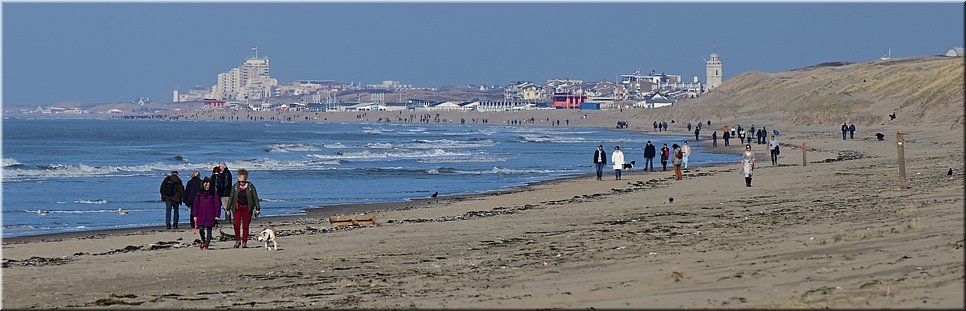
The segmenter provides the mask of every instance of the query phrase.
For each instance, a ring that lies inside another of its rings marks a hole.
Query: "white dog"
[[[269,226],[261,232],[259,236],[256,237],[257,241],[265,243],[265,248],[268,250],[277,250],[277,231],[273,226]],[[272,244],[272,248],[269,248],[269,242],[273,243]]]

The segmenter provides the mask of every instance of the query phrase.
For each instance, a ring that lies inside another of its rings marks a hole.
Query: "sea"
[[[159,190],[162,179],[175,169],[186,183],[196,170],[205,178],[219,162],[225,162],[234,176],[241,167],[248,170],[262,200],[262,215],[303,215],[306,208],[343,204],[400,201],[429,198],[433,194],[450,195],[479,193],[595,172],[591,160],[598,144],[604,144],[609,155],[614,145],[620,145],[628,162],[635,160],[642,167],[644,142],[650,140],[657,146],[683,142],[687,137],[650,136],[625,130],[585,128],[487,125],[359,123],[180,121],[107,119],[29,119],[6,117],[2,123],[2,237],[8,237],[77,231],[164,225],[165,213]],[[737,155],[705,153],[702,146],[695,145],[689,167],[737,161]],[[181,223],[187,223],[189,213],[182,204]],[[614,171],[607,169],[608,179]],[[119,209],[129,212],[121,216]]]

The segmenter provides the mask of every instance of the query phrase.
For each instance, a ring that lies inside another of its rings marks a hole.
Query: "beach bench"
[[[374,226],[378,225],[378,220],[374,217],[370,215],[350,215],[346,216],[329,216],[330,225],[333,229],[342,227],[351,226],[357,226],[361,227],[366,226]]]

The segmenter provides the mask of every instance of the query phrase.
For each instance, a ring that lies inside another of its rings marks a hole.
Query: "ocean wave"
[[[393,149],[393,144],[389,143],[370,143],[366,145],[366,148],[371,149]]]
[[[423,163],[433,164],[444,163],[476,163],[499,162],[504,162],[508,160],[506,157],[488,154],[477,154],[479,155],[474,155],[458,157],[439,158],[427,159],[419,159],[415,161]]]
[[[571,173],[577,172],[575,170],[569,169],[515,169],[496,167],[491,168],[493,169],[485,170],[455,170],[454,172],[458,174],[465,174],[474,175],[489,174],[512,175],[537,174],[548,174]]]
[[[337,143],[327,144],[329,143],[323,144],[323,147],[330,149],[341,149],[348,148],[340,142],[335,142]]]
[[[468,141],[444,139],[439,140],[418,140],[408,143],[395,144],[389,143],[370,143],[366,145],[366,148],[371,149],[456,149],[479,148],[496,146],[492,140],[485,139],[481,140]]]
[[[491,147],[496,145],[492,140],[487,139],[479,140],[463,141],[457,140],[444,139],[440,140],[417,140],[415,143],[402,145],[403,148],[420,149],[445,148],[472,148]]]
[[[13,158],[2,158],[2,167],[8,167],[21,166],[22,164],[15,159]]]
[[[262,149],[268,152],[312,152],[322,150],[315,146],[303,144],[272,144]]]
[[[119,210],[115,209],[99,209],[97,210],[44,210],[51,214],[89,214],[106,213],[110,213],[117,214]],[[124,211],[131,212],[145,212],[149,211],[151,212],[155,212],[158,210],[146,209],[124,209]],[[37,214],[37,210],[20,210],[24,213]]]
[[[40,165],[33,168],[3,168],[3,182],[16,181],[35,180],[53,178],[76,178],[106,176],[117,177],[148,176],[164,175],[173,170],[188,172],[198,170],[206,174],[218,163],[212,162],[191,164],[193,163],[168,164],[158,162],[148,164],[124,166],[94,166],[83,164],[69,165],[65,164],[54,164]],[[334,158],[322,161],[312,160],[278,160],[267,158],[240,160],[226,163],[231,169],[242,168],[253,170],[273,171],[282,170],[316,170],[331,169],[331,165],[339,165],[340,161]]]
[[[582,137],[551,136],[547,135],[523,135],[519,137],[521,142],[538,142],[561,143],[573,143],[586,142],[587,140]]]
[[[109,202],[108,201],[104,199],[100,199],[88,200],[81,199],[79,200],[75,200],[74,203],[83,204],[106,204]]]
[[[357,152],[339,152],[333,155],[319,154],[312,154],[306,156],[321,159],[344,159],[365,160],[374,159],[397,158],[424,158],[443,157],[466,156],[471,155],[467,153],[462,153],[452,152],[441,149],[434,149],[430,151],[411,151],[389,152],[372,152],[368,150],[365,150]]]
[[[392,132],[396,131],[392,129],[380,128],[363,127],[363,128],[362,132],[368,134],[372,135],[376,135],[381,134],[385,132]]]

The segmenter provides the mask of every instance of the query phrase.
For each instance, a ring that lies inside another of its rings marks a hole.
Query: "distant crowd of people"
[[[750,187],[755,166],[755,156],[752,150],[752,144],[767,145],[771,158],[772,165],[778,165],[778,158],[780,154],[780,145],[776,137],[780,134],[778,130],[773,130],[770,134],[765,126],[757,128],[753,125],[748,130],[737,124],[733,126],[722,126],[721,131],[725,146],[730,146],[731,139],[738,139],[739,143],[745,144],[745,149],[739,161],[739,170],[745,179],[746,186]],[[669,147],[665,144],[659,149],[650,141],[646,141],[643,150],[643,171],[654,172],[654,159],[658,158],[662,167],[662,171],[667,171],[669,162],[672,166],[676,180],[682,180],[682,170],[687,169],[689,160],[693,155],[693,149],[686,140],[680,145],[674,143]],[[615,173],[615,180],[621,180],[623,170],[633,168],[635,161],[626,162],[624,154],[618,146],[614,146],[610,161]],[[607,163],[608,158],[603,145],[599,145],[594,155],[597,180],[603,180],[603,170]],[[693,132],[696,141],[701,140],[701,131],[706,126],[711,126],[712,122],[709,120],[705,122],[688,122],[685,127],[689,132]],[[652,126],[656,132],[668,131],[668,121],[653,121]],[[718,130],[714,130],[710,136],[712,147],[718,147]],[[674,125],[675,120],[669,122]]]

